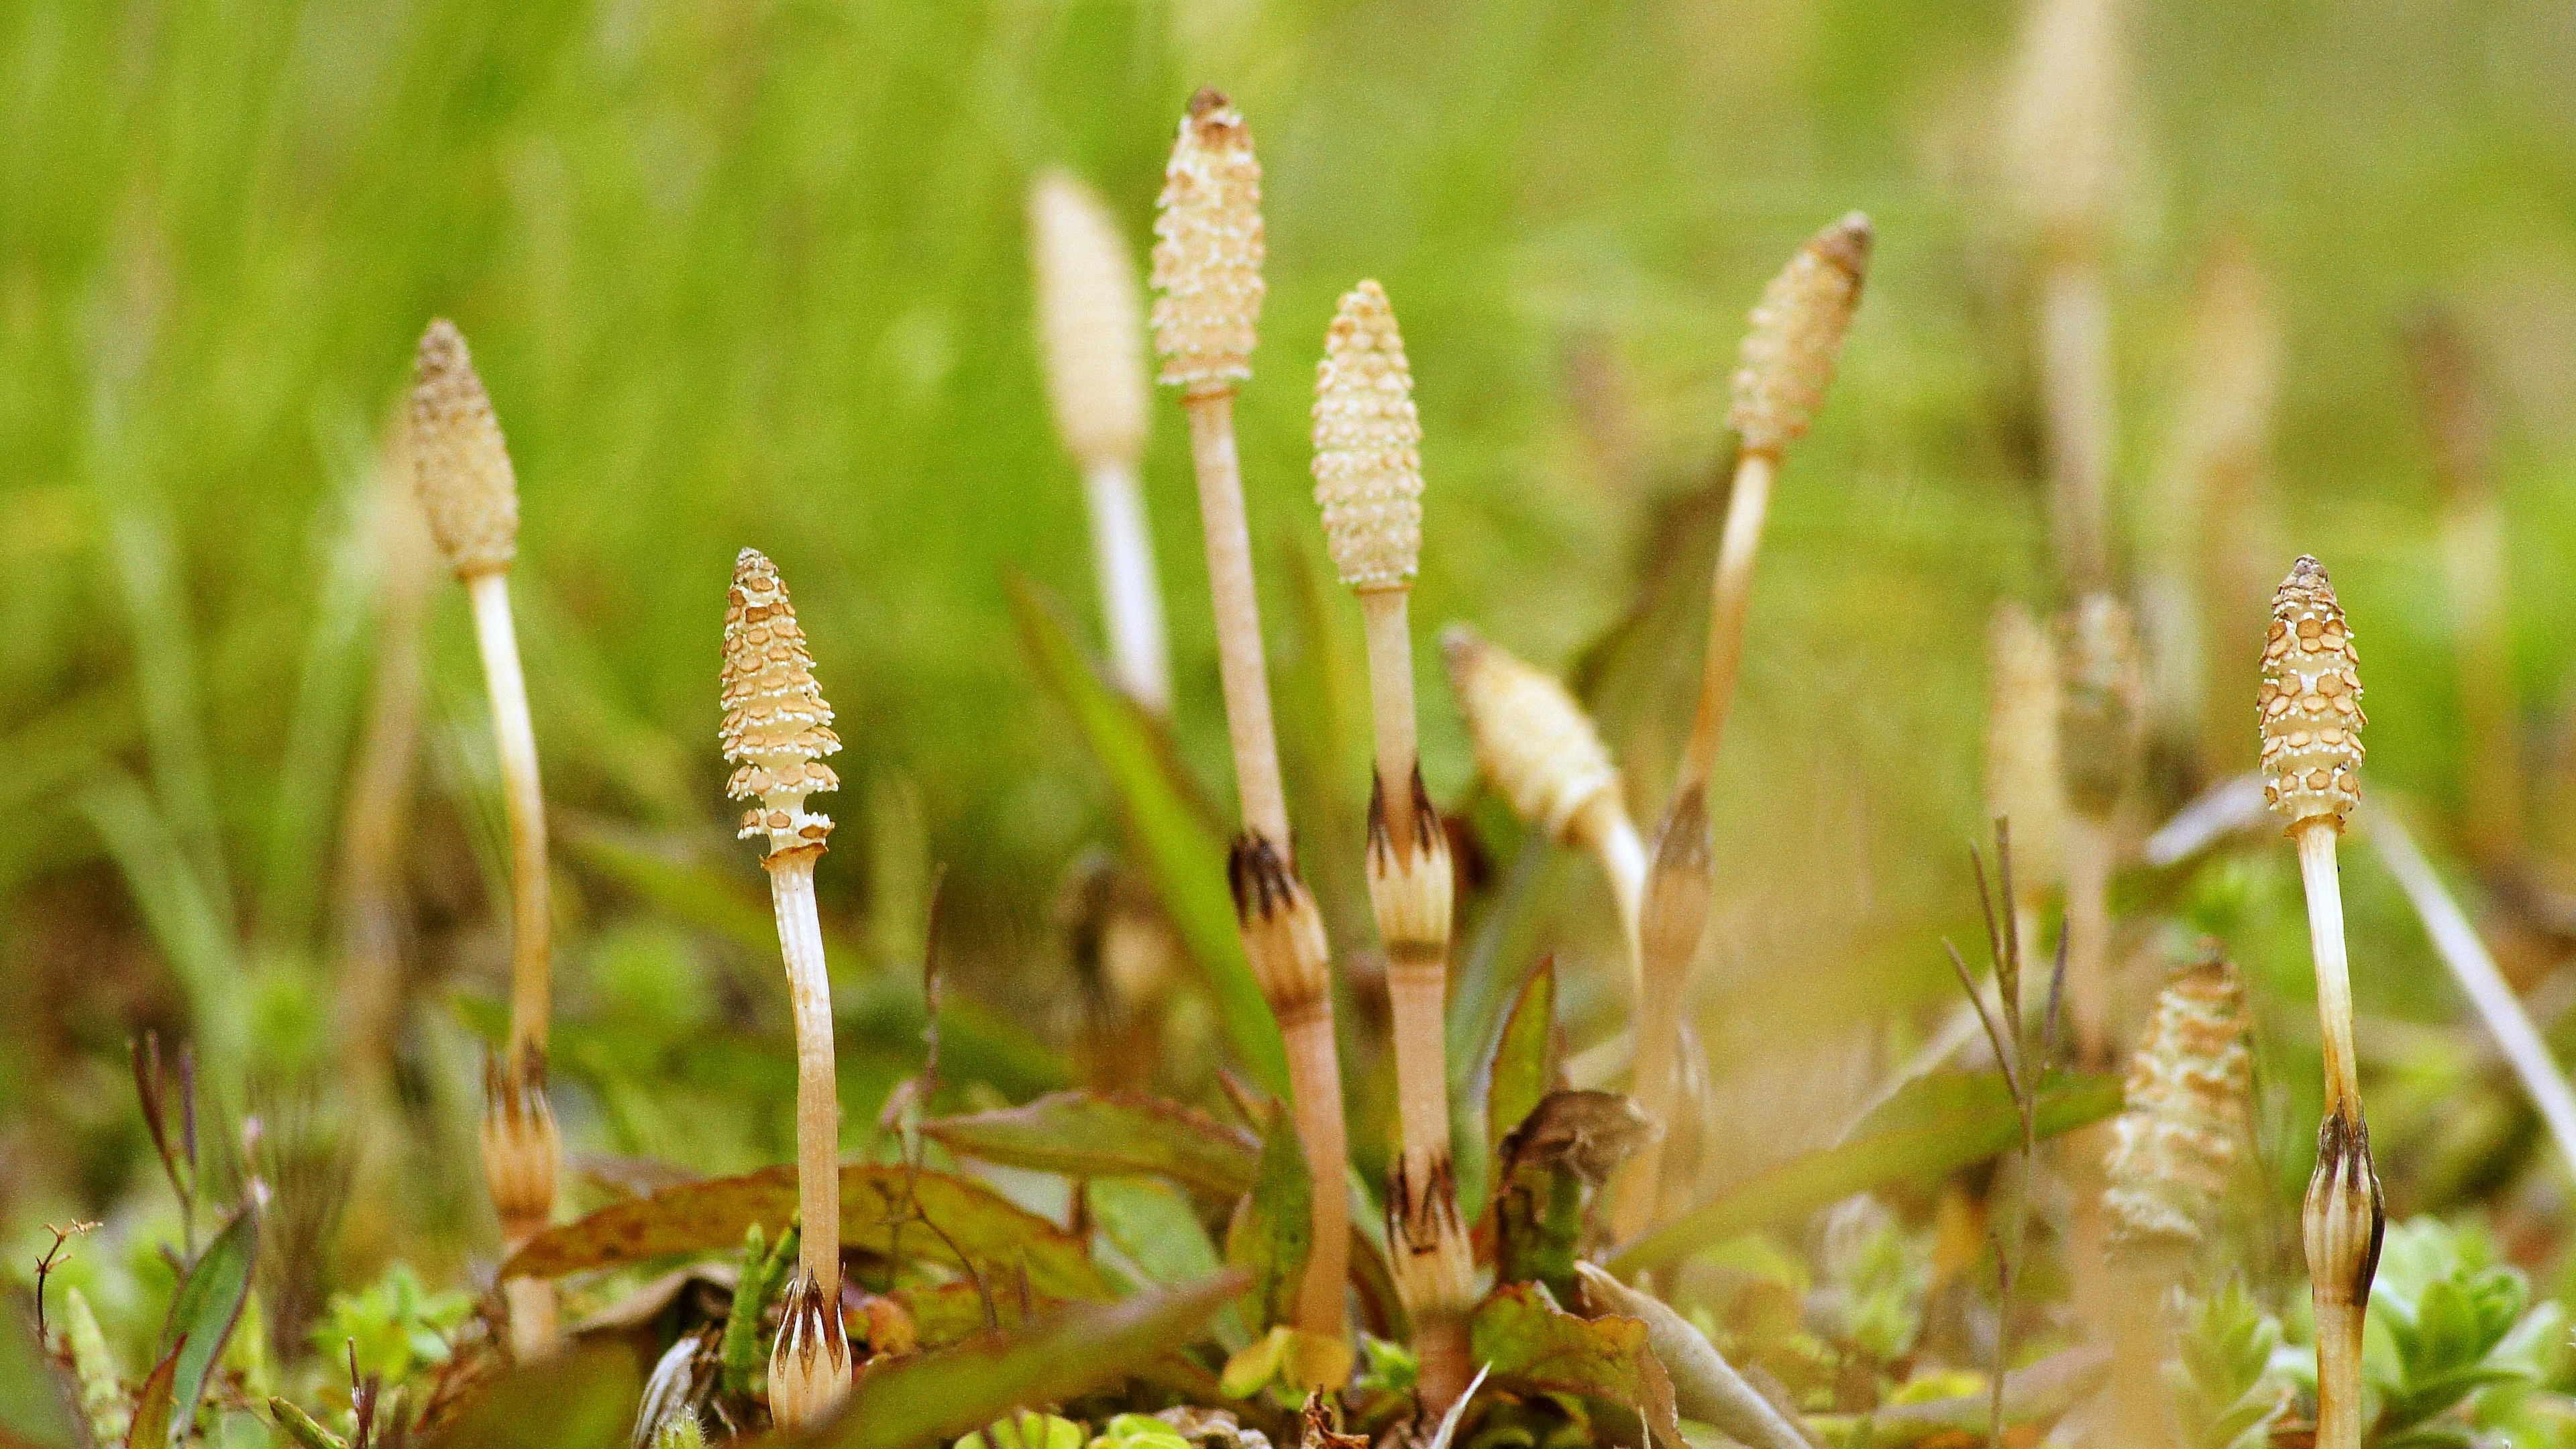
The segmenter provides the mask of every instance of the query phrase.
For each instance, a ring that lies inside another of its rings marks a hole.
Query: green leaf
[[[1112,1305],[1079,1304],[1037,1320],[996,1341],[976,1342],[881,1364],[864,1373],[845,1408],[822,1431],[791,1441],[818,1449],[898,1449],[975,1430],[1022,1404],[1058,1402],[1125,1376],[1194,1340],[1213,1315],[1245,1287],[1242,1275],[1229,1272],[1185,1287],[1143,1295]]]
[[[250,1289],[257,1258],[258,1226],[256,1211],[247,1209],[237,1213],[200,1254],[176,1293],[157,1350],[172,1361],[173,1438],[184,1433],[193,1420],[211,1370],[238,1321]]]
[[[269,1400],[271,1419],[300,1449],[348,1449],[346,1441],[316,1421],[302,1409],[287,1399],[273,1396]]]
[[[0,1446],[37,1445],[45,1449],[63,1449],[80,1441],[74,1418],[74,1389],[36,1341],[33,1300],[17,1290],[0,1295]]]
[[[1504,1383],[1530,1390],[1576,1394],[1630,1406],[1672,1447],[1682,1444],[1672,1384],[1649,1346],[1648,1325],[1635,1318],[1614,1316],[1586,1319],[1559,1309],[1548,1292],[1537,1284],[1511,1284],[1497,1289],[1476,1311],[1470,1323],[1471,1355]]]
[[[1312,1249],[1312,1185],[1292,1114],[1283,1106],[1274,1111],[1271,1127],[1262,1149],[1257,1177],[1247,1199],[1229,1226],[1226,1257],[1229,1264],[1245,1272],[1250,1290],[1249,1309],[1255,1329],[1264,1330],[1291,1317],[1299,1281]]]
[[[1521,987],[1503,1024],[1489,1072],[1486,1096],[1486,1129],[1488,1143],[1498,1150],[1504,1137],[1522,1122],[1554,1086],[1555,967],[1552,956],[1541,960]]]
[[[1148,1174],[1164,1177],[1213,1198],[1230,1201],[1252,1187],[1261,1145],[1249,1134],[1180,1104],[1149,1096],[1076,1091],[1053,1094],[1019,1107],[933,1120],[922,1125],[924,1134],[963,1155],[997,1163],[1078,1177],[1105,1177]]]
[[[1196,1281],[1223,1270],[1223,1259],[1189,1198],[1170,1184],[1152,1177],[1093,1177],[1083,1184],[1090,1212],[1102,1236],[1131,1261],[1149,1284],[1167,1286]],[[1216,1338],[1230,1353],[1250,1341],[1250,1335],[1234,1305],[1228,1305],[1214,1323]]]
[[[1606,1265],[1623,1278],[1677,1261],[1700,1248],[1750,1230],[1798,1217],[1850,1195],[1896,1181],[1948,1172],[2016,1147],[2022,1134],[2018,1113],[1998,1072],[1929,1075],[1909,1085],[1869,1117],[1842,1143],[1770,1168],[1620,1249]],[[2106,1118],[2121,1107],[2120,1079],[2106,1074],[2052,1077],[2040,1084],[2035,1133],[2042,1140]]]
[[[184,1431],[187,1421],[176,1416],[174,1402],[174,1380],[179,1368],[179,1359],[186,1346],[184,1340],[161,1358],[139,1389],[127,1438],[127,1449],[162,1449]]]
[[[431,1441],[436,1449],[626,1449],[642,1385],[631,1350],[605,1346],[577,1349],[511,1369],[472,1396],[446,1428]]]
[[[982,1185],[942,1173],[868,1164],[844,1164],[841,1170],[842,1244],[891,1257],[898,1247],[909,1258],[1015,1276],[1024,1264],[1033,1289],[1065,1298],[1107,1297],[1111,1289],[1081,1240]],[[502,1276],[552,1277],[679,1254],[706,1254],[735,1249],[753,1225],[780,1232],[797,1210],[795,1169],[781,1164],[744,1176],[690,1183],[609,1207],[531,1238],[502,1268]],[[916,1193],[919,1213],[939,1228],[935,1234],[907,1210]]]
[[[1277,1025],[1243,954],[1223,869],[1227,848],[1223,833],[1183,772],[1161,727],[1105,681],[1062,622],[1059,610],[1026,580],[1014,578],[1009,589],[1024,646],[1042,677],[1071,715],[1108,779],[1132,840],[1183,943],[1205,973],[1227,1036],[1256,1079],[1278,1097],[1288,1094],[1285,1050]]]

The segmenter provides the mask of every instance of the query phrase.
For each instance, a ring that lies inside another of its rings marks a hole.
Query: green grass
[[[706,843],[698,861],[753,892],[749,852],[725,850],[714,670],[727,568],[745,543],[780,560],[844,725],[847,821],[917,798],[969,989],[1049,960],[1047,902],[1070,856],[1111,829],[1107,786],[1017,646],[1006,584],[1022,573],[1091,614],[1079,487],[1051,437],[1031,349],[1021,198],[1035,167],[1067,163],[1107,194],[1141,252],[1170,127],[1196,84],[1227,86],[1251,118],[1269,175],[1270,303],[1241,426],[1280,687],[1350,721],[1350,613],[1334,591],[1301,608],[1290,560],[1312,557],[1305,436],[1310,370],[1335,295],[1364,273],[1384,280],[1403,317],[1425,416],[1430,541],[1416,618],[1468,617],[1525,655],[1563,664],[1623,609],[1663,504],[1712,466],[1742,312],[1797,239],[1854,204],[1879,219],[1879,258],[1835,397],[1783,476],[1714,812],[1741,999],[1785,997],[1820,963],[1844,1004],[1919,998],[1943,988],[1928,929],[1957,917],[1975,819],[1983,616],[1998,591],[2040,592],[2032,410],[2016,271],[1983,163],[2012,6],[1483,4],[735,3],[18,3],[0,16],[0,685],[0,988],[44,1001],[0,1077],[0,1105],[102,1158],[132,1146],[106,1106],[46,1102],[48,1064],[109,1050],[135,1017],[234,996],[219,974],[318,958],[339,775],[368,668],[343,523],[424,319],[451,314],[471,338],[517,457],[525,516],[517,589],[548,792],[558,806]],[[2563,104],[2576,31],[2543,2],[2244,5],[2190,0],[2139,17],[2138,186],[2117,247],[2125,483],[2160,461],[2189,278],[2214,237],[2243,232],[2276,278],[2288,331],[2278,474],[2294,544],[2326,556],[2367,647],[2373,784],[2451,802],[2456,723],[2427,465],[2393,345],[2393,319],[2426,295],[2461,303],[2509,401],[2504,470],[2518,583],[2517,664],[2535,738],[2554,732],[2576,627],[2576,399],[2564,381],[2576,321],[2576,135]],[[461,596],[440,586],[421,882],[431,977],[471,987],[494,978],[476,869],[476,689]],[[1176,636],[1181,754],[1221,790],[1225,748],[1182,425],[1164,404],[1146,474]],[[1357,819],[1364,735],[1326,723],[1290,763],[1300,819]],[[565,989],[582,1015],[584,950],[651,905],[567,867]],[[870,890],[922,872],[850,835],[823,869],[828,910],[917,920]],[[2390,912],[2361,992],[2429,1013],[2445,1000],[2416,937]],[[1445,801],[1470,780],[1462,733],[1424,648],[1427,773]],[[775,964],[699,944],[704,971],[763,1001]],[[1351,878],[1338,895],[1337,936],[1365,938]],[[2296,936],[2276,932],[2280,981],[2298,980]]]

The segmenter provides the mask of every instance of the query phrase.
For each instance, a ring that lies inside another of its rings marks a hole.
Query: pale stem
[[[1642,993],[1643,987],[1639,916],[1649,855],[1634,823],[1613,791],[1603,791],[1584,806],[1573,823],[1572,834],[1594,852],[1610,884],[1629,954],[1632,991]]]
[[[1291,846],[1267,681],[1247,520],[1232,418],[1232,393],[1217,392],[1186,397],[1218,644],[1220,669],[1243,823],[1288,855]]]
[[[2109,304],[2099,263],[2084,259],[2063,259],[2045,269],[2039,303],[2039,363],[2051,481],[2053,533],[2063,579],[2075,594],[2101,586],[2109,577],[2109,482],[2115,425]]]
[[[2067,951],[2066,1008],[2079,1059],[2089,1070],[2109,1065],[2115,1053],[2111,1037],[2112,977],[2110,962],[2112,929],[2108,898],[2112,861],[2111,831],[2108,822],[2072,812],[2063,823],[2061,848],[2066,894],[2065,930]]]
[[[1636,1041],[1631,1087],[1633,1102],[1657,1131],[1619,1170],[1614,1190],[1613,1236],[1620,1241],[1632,1240],[1653,1226],[1659,1197],[1665,1143],[1669,1137],[1677,1094],[1676,1074],[1680,996],[1651,981],[1635,1015]]]
[[[1446,1160],[1452,1147],[1447,1101],[1444,1029],[1446,985],[1445,963],[1435,954],[1420,959],[1393,959],[1387,967],[1402,1149],[1409,1154],[1430,1154]]]
[[[1104,612],[1112,674],[1120,688],[1150,713],[1167,717],[1171,709],[1171,673],[1163,604],[1143,496],[1133,464],[1124,460],[1096,462],[1084,470],[1098,580]]]
[[[543,1051],[548,1037],[548,974],[550,915],[545,822],[535,743],[514,629],[506,573],[489,571],[472,575],[467,581],[490,700],[512,853],[513,879],[513,959],[510,1036],[512,1072],[530,1047]]]
[[[2315,1304],[2318,1375],[2318,1418],[2314,1440],[2315,1449],[2358,1449],[2362,1442],[2360,1353],[2366,1304],[2319,1301]]]
[[[1312,1246],[1297,1302],[1296,1326],[1305,1332],[1335,1339],[1345,1338],[1345,1293],[1349,1248],[1348,1187],[1345,1177],[1348,1151],[1332,1004],[1328,995],[1308,1005],[1281,1011],[1280,1017],[1296,1119],[1310,1174]]]
[[[1745,621],[1752,580],[1778,460],[1772,451],[1746,451],[1738,458],[1712,582],[1710,627],[1701,691],[1675,792],[1710,778],[1742,658]]]
[[[504,1280],[502,1286],[509,1316],[508,1328],[513,1359],[527,1363],[551,1353],[557,1342],[557,1297],[552,1280],[529,1277],[516,1277]]]
[[[1412,1341],[1417,1361],[1417,1391],[1426,1414],[1440,1416],[1466,1392],[1475,1374],[1468,1320],[1456,1313],[1416,1317]]]
[[[341,845],[340,929],[349,978],[344,1006],[345,1062],[366,1082],[378,1082],[392,1070],[401,999],[399,925],[394,898],[411,799],[422,685],[416,594],[390,589],[381,635],[383,642],[365,733],[353,769]]]
[[[2361,1109],[2353,1035],[2352,1010],[2337,857],[2340,824],[2330,819],[2315,819],[2294,828],[2307,904],[2324,1056],[2328,1111],[2360,1121]]]
[[[1398,587],[1360,591],[1370,672],[1377,777],[1390,837],[1400,859],[1412,851],[1414,825],[1410,784],[1417,757],[1416,711],[1408,607],[1409,589]]]
[[[829,980],[814,890],[815,847],[797,847],[766,856],[782,953],[790,986],[798,1065],[797,1129],[801,1267],[819,1285],[825,1303],[837,1303],[840,1279],[839,1121]]]

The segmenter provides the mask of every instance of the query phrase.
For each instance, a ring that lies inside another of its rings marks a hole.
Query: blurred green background
[[[1306,477],[1310,371],[1336,294],[1366,274],[1395,298],[1419,382],[1430,496],[1417,620],[1432,793],[1467,800],[1474,772],[1428,636],[1452,617],[1559,668],[1618,621],[1724,460],[1726,390],[1746,307],[1803,236],[1852,206],[1877,219],[1878,258],[1835,394],[1781,480],[1717,797],[1721,964],[1701,1005],[1715,1055],[1832,1039],[1946,990],[1933,936],[1970,918],[1962,842],[1978,829],[1985,618],[1999,595],[2049,606],[2024,254],[1998,181],[1997,131],[2019,13],[2010,3],[865,3],[13,1],[0,12],[0,983],[0,1225],[104,1208],[145,1179],[121,1045],[141,1025],[201,1040],[277,1082],[329,1075],[340,1004],[334,870],[380,637],[369,500],[381,429],[430,315],[462,325],[511,439],[525,519],[514,585],[559,853],[558,1055],[572,1061],[574,1144],[726,1169],[783,1151],[787,1060],[776,959],[707,925],[759,891],[750,848],[733,844],[714,734],[722,596],[736,548],[763,547],[789,578],[848,744],[825,906],[853,946],[835,968],[908,995],[932,868],[947,869],[942,944],[963,996],[1052,1043],[1070,990],[1053,904],[1076,856],[1116,837],[1107,782],[1022,651],[1005,590],[1025,576],[1095,631],[1081,489],[1050,428],[1033,347],[1023,199],[1037,167],[1066,165],[1109,198],[1141,258],[1172,123],[1197,85],[1224,86],[1249,116],[1266,170],[1270,298],[1239,418],[1300,821],[1356,826],[1367,777],[1356,612],[1322,567]],[[2407,383],[2399,321],[2427,300],[2453,309],[2493,402],[2513,593],[2511,666],[2545,848],[2576,837],[2544,807],[2566,745],[2576,580],[2576,12],[2558,2],[2186,0],[2133,6],[2114,281],[2123,509],[2150,533],[2180,428],[2195,277],[2230,243],[2269,276],[2283,352],[2271,492],[2283,549],[2327,558],[2365,648],[2373,788],[2408,798],[2437,838],[2461,796],[2455,626],[2442,580],[2431,456]],[[431,587],[425,732],[403,884],[411,1031],[404,1101],[469,1121],[472,1047],[450,1002],[498,995],[497,810],[463,592]],[[1181,756],[1222,799],[1225,744],[1182,418],[1162,398],[1146,472],[1179,671]],[[2353,870],[2364,1007],[2447,1020],[2447,987],[2382,879]],[[1607,720],[1651,821],[1699,647],[1685,630],[1658,681]],[[2284,859],[2239,947],[2299,1014],[2305,961]],[[849,1051],[876,1092],[912,1067],[912,1023],[895,1007]],[[1352,840],[1321,864],[1340,939],[1365,941]],[[1591,879],[1566,869],[1570,949],[1606,952]],[[703,1104],[745,1090],[769,1105],[747,1126]],[[458,1172],[447,1224],[470,1243],[473,1184]],[[2243,656],[2248,767],[2256,638],[2212,640]]]

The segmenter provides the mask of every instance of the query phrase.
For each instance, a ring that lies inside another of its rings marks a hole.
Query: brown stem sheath
[[[818,1285],[823,1303],[837,1303],[840,1280],[839,1121],[829,980],[814,891],[814,868],[822,847],[809,845],[773,852],[762,860],[770,876],[779,939],[790,987],[798,1063],[797,1130],[801,1269]]]
[[[1267,682],[1249,535],[1233,423],[1231,390],[1188,394],[1183,403],[1189,419],[1229,731],[1244,826],[1289,852],[1290,838]]]
[[[1370,675],[1377,783],[1381,798],[1387,802],[1386,825],[1399,859],[1413,849],[1416,822],[1409,804],[1412,778],[1417,762],[1417,733],[1411,641],[1409,631],[1408,588],[1360,589]]]
[[[1740,456],[1734,475],[1712,583],[1710,628],[1701,690],[1675,793],[1710,779],[1740,665],[1750,590],[1778,459],[1773,453],[1750,449]]]

